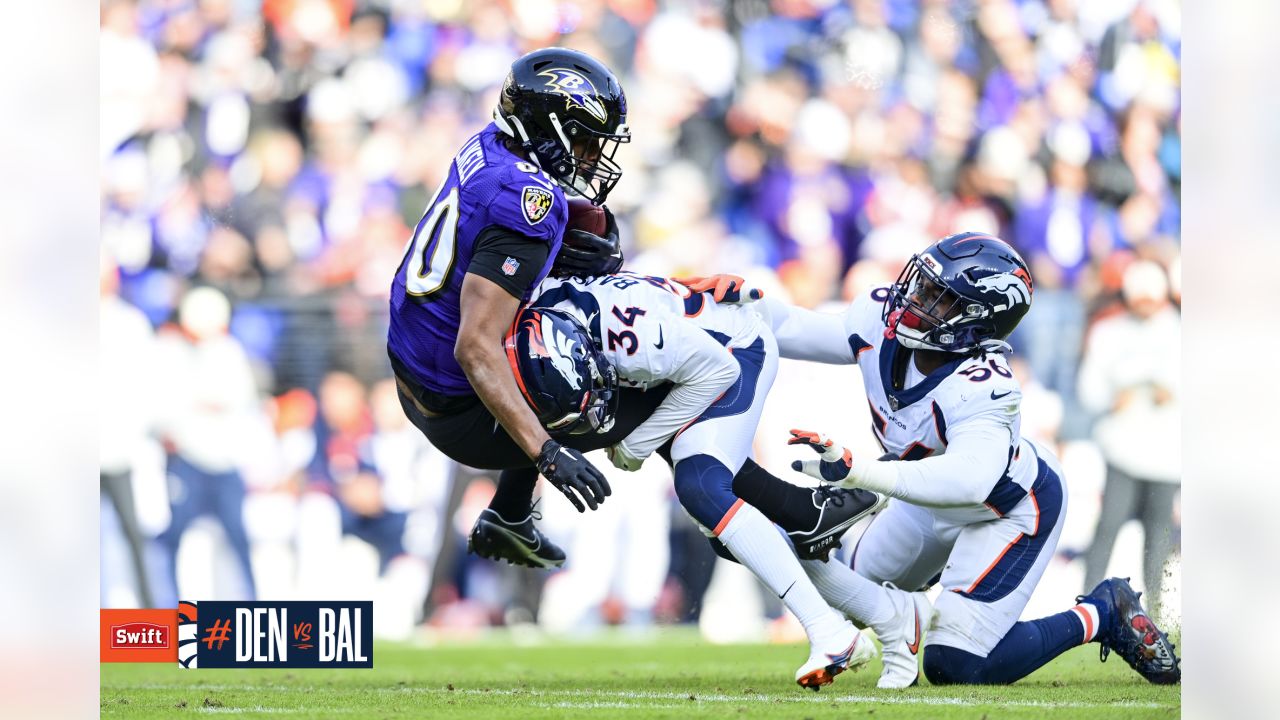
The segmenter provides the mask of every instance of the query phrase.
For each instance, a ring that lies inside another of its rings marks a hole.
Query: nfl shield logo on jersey
[[[512,257],[508,256],[505,260],[501,267],[503,273],[508,276],[513,276],[519,268],[520,264],[517,260]]]
[[[549,212],[553,204],[554,196],[547,190],[541,187],[533,186],[528,186],[523,189],[522,198],[522,209],[527,222],[531,225],[535,225],[541,222]]]

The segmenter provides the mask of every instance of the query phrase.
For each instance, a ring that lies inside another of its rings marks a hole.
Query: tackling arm
[[[960,507],[983,504],[1004,472],[1008,463],[1011,433],[1007,415],[1002,417],[1003,409],[974,417],[948,429],[949,443],[944,454],[906,462],[855,459],[852,453],[820,434],[792,429],[788,444],[808,446],[820,454],[820,458],[793,462],[791,467],[821,480],[847,488],[861,488],[926,507]]]
[[[918,505],[929,507],[953,507],[983,504],[1006,469],[1010,444],[1010,431],[1007,426],[991,422],[970,422],[948,429],[949,443],[944,454],[909,462],[854,461],[850,477],[856,477],[858,486]]]
[[[467,273],[464,279],[460,299],[461,319],[455,351],[455,356],[481,400],[527,455],[537,458],[545,442],[550,438],[519,393],[512,370],[502,349],[503,338],[518,310],[521,301],[494,282],[475,274]]]
[[[852,364],[857,361],[847,341],[846,323],[844,315],[819,312],[787,304],[769,296],[751,306],[771,327],[778,342],[780,356],[784,358],[813,361],[828,364]]]

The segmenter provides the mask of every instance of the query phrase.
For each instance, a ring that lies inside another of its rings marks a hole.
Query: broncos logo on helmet
[[[516,383],[526,402],[545,428],[558,434],[578,434],[609,431],[616,411],[618,374],[608,358],[595,346],[588,331],[573,314],[553,308],[527,308],[522,310],[512,331],[504,341],[504,348],[515,375]]]
[[[981,278],[973,283],[976,288],[984,292],[996,292],[1002,294],[1008,301],[1007,307],[1012,307],[1018,304],[1029,304],[1031,300],[1032,290],[1028,275],[1020,269],[1013,272],[1005,272]]]
[[[544,315],[542,319],[543,325],[543,336],[551,338],[551,344],[554,350],[548,354],[553,366],[574,390],[582,390],[581,379],[573,358],[577,344],[572,338],[561,332],[548,316]]]
[[[561,68],[553,68],[538,73],[539,76],[548,78],[546,85],[554,92],[565,96],[568,100],[568,107],[579,107],[602,123],[607,122],[608,114],[604,104],[596,97],[597,93],[590,81],[578,72]]]
[[[522,331],[527,337],[528,356],[532,359],[541,358],[550,362],[552,366],[574,390],[581,390],[582,386],[580,376],[574,362],[575,341],[560,330],[549,314],[530,313],[521,321]]]

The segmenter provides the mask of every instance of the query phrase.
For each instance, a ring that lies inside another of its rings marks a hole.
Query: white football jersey
[[[626,272],[586,278],[546,278],[534,293],[530,306],[552,307],[572,313],[585,325],[618,372],[622,385],[645,390],[668,381],[682,387],[673,390],[656,412],[624,441],[629,451],[642,460],[685,424],[699,416],[736,377],[739,369],[729,349],[748,347],[768,328],[758,315],[746,307],[714,304],[705,294],[692,294],[687,288],[664,278]]]
[[[1036,482],[1039,465],[1035,451],[1020,435],[1021,389],[1002,353],[990,353],[977,357],[963,356],[925,376],[917,370],[908,350],[894,339],[887,339],[881,310],[889,289],[880,287],[854,300],[844,317],[845,336],[860,368],[871,413],[874,435],[886,452],[910,462],[947,454],[949,445],[963,434],[966,452],[984,462],[958,468],[955,463],[927,462],[904,463],[896,469],[911,474],[916,488],[927,489],[926,496],[941,496],[934,502],[925,502],[939,517],[962,524],[993,519],[1010,513]],[[894,389],[895,369],[902,380],[900,389]]]

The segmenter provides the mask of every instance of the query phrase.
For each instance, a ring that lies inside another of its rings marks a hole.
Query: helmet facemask
[[[882,317],[886,327],[886,338],[896,337],[902,345],[911,349],[950,352],[965,352],[972,349],[982,340],[979,327],[965,324],[988,315],[988,310],[983,303],[966,299],[947,286],[929,266],[935,260],[926,254],[913,256],[890,289]]]
[[[548,153],[549,157],[543,157],[539,151],[539,160],[548,173],[565,187],[597,205],[602,204],[609,193],[622,176],[622,169],[614,158],[621,144],[630,142],[630,131],[626,124],[620,124],[613,134],[596,132],[573,118],[562,123],[555,112],[549,114],[550,123],[557,133],[561,146]]]
[[[630,126],[621,122],[613,133],[597,132],[574,118],[562,121],[554,111],[547,114],[547,123],[554,132],[556,137],[534,141],[519,118],[500,104],[494,111],[494,119],[499,129],[518,140],[531,159],[565,189],[581,196],[596,205],[601,205],[622,176],[622,168],[614,158],[621,144],[631,142]]]
[[[570,435],[603,434],[612,429],[615,419],[618,402],[618,377],[615,368],[603,354],[593,348],[588,349],[586,363],[589,368],[591,389],[584,399],[584,403],[578,420],[563,432]]]

